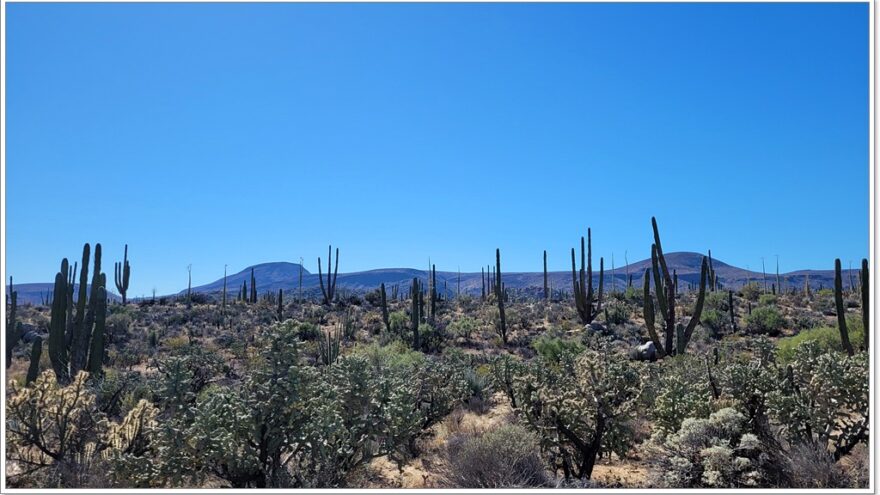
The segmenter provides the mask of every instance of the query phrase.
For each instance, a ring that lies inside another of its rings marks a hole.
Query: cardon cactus
[[[842,346],[849,356],[854,356],[854,350],[850,341],[846,321],[845,307],[843,300],[843,292],[841,270],[841,263],[840,259],[835,259],[834,296],[839,330]],[[869,332],[866,326],[865,335]]]
[[[17,320],[17,293],[14,289],[13,280],[10,276],[8,296],[9,300],[9,307],[7,311],[6,334],[5,350],[6,354],[6,367],[8,368],[11,364],[13,350],[21,337],[21,327]]]
[[[130,266],[127,257],[127,252],[128,248],[126,243],[124,250],[124,258],[123,262],[117,262],[114,264],[115,274],[115,285],[122,299],[122,304],[125,305],[127,301],[127,292],[129,287],[130,271]]]
[[[106,275],[101,272],[101,244],[95,244],[94,268],[90,297],[86,298],[88,265],[90,257],[90,245],[84,244],[80,276],[79,295],[74,312],[73,300],[75,269],[71,272],[66,258],[62,260],[61,269],[56,275],[54,291],[55,295],[50,315],[50,328],[48,344],[48,350],[53,369],[59,382],[66,383],[80,371],[90,370],[93,375],[100,375],[103,358],[107,303],[106,286]]]
[[[331,278],[330,268],[331,262],[332,245],[328,247],[327,274],[327,280],[326,287],[323,280],[321,260],[319,256],[318,260],[319,282],[323,297],[323,303],[326,305],[330,305],[333,301],[335,296],[336,282],[338,270],[339,252],[338,247],[336,250],[335,267]]]
[[[652,216],[652,224],[654,235],[654,243],[652,247],[652,269],[645,273],[645,286],[644,309],[646,317],[646,324],[649,335],[654,342],[660,356],[667,355],[683,354],[700,319],[705,298],[708,274],[708,259],[704,256],[702,260],[699,291],[692,317],[686,326],[677,321],[675,312],[676,298],[674,283],[667,266],[663,252],[656,220]],[[655,294],[665,333],[665,341],[662,345],[654,328],[654,309],[653,302],[649,293],[649,278],[653,272]]]
[[[577,311],[582,323],[586,325],[591,323],[601,313],[603,298],[604,268],[604,259],[600,257],[600,271],[598,291],[598,295],[594,297],[592,277],[592,265],[591,231],[588,227],[586,247],[586,256],[584,245],[584,238],[581,236],[581,264],[579,273],[576,269],[574,247],[571,251],[572,269],[572,282]]]

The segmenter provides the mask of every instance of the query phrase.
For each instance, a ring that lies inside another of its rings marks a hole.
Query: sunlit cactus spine
[[[849,356],[854,356],[854,350],[850,341],[846,321],[845,307],[843,300],[843,293],[841,269],[841,263],[840,259],[835,259],[834,295],[838,322],[839,331],[841,339],[842,346]],[[865,327],[865,333],[867,334],[869,330]]]
[[[126,243],[124,250],[124,259],[122,263],[118,262],[114,263],[115,273],[115,283],[117,290],[121,296],[122,304],[125,305],[127,301],[127,292],[129,287],[130,271],[130,266],[127,257],[127,252],[128,248]]]

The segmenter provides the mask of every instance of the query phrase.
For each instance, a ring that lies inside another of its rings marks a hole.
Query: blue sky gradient
[[[854,265],[868,254],[869,221],[868,4],[553,4],[547,5],[151,4],[7,4],[7,272],[21,282],[51,281],[62,257],[79,259],[83,242],[102,242],[107,274],[128,242],[132,269],[130,296],[177,291],[186,286],[186,266],[192,262],[194,286],[259,262],[303,259],[311,272],[330,241],[341,249],[341,272],[383,267],[425,267],[429,256],[440,269],[474,271],[494,260],[494,248],[501,247],[505,271],[540,271],[544,248],[555,271],[569,268],[568,250],[592,227],[595,256],[636,261],[650,256],[650,216],[657,215],[666,251],[711,249],[718,260],[759,270],[762,255],[771,267],[778,253],[782,270],[832,268],[835,256]]]

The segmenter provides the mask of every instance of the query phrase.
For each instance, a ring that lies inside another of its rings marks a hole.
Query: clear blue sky
[[[395,266],[425,267],[430,256],[440,269],[474,271],[494,260],[494,248],[501,247],[504,271],[539,271],[543,249],[549,250],[551,270],[568,269],[570,250],[591,225],[595,256],[636,261],[650,256],[650,216],[658,216],[666,250],[712,251],[719,260],[760,270],[761,256],[772,266],[778,253],[782,269],[832,268],[835,256],[855,264],[869,252],[868,4],[472,5],[14,4],[7,4],[7,257],[9,273],[22,282],[51,281],[63,256],[78,260],[83,242],[103,243],[107,276],[128,242],[133,272],[130,295],[172,292],[186,286],[186,265],[192,263],[194,284],[205,283],[258,262],[303,259],[312,272],[330,241],[341,249],[340,272]]]

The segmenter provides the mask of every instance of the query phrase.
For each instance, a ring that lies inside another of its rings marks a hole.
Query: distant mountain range
[[[309,272],[296,263],[282,262],[270,262],[251,266],[226,278],[227,290],[230,298],[234,298],[245,281],[250,285],[251,269],[257,282],[258,293],[262,294],[269,290],[276,292],[281,289],[290,296],[299,291],[299,277],[302,272],[302,286],[305,296],[320,293],[318,275]],[[408,290],[413,278],[426,279],[426,271],[406,268],[385,268],[358,272],[338,273],[337,288],[344,291],[361,293],[374,290],[383,282],[389,291],[396,284],[402,291]],[[688,283],[698,284],[703,253],[675,252],[665,254],[669,269],[677,272],[680,286],[686,289]],[[464,273],[437,271],[438,290],[454,295],[459,288],[463,293],[480,294],[482,285],[480,272]],[[779,275],[783,288],[802,287],[808,275],[812,289],[833,287],[834,270],[800,270]],[[606,266],[605,281],[606,292],[614,286],[621,290],[627,285],[627,275],[632,276],[633,284],[640,288],[645,270],[651,267],[651,260],[647,259],[614,269],[614,273]],[[764,282],[762,273],[750,271],[713,259],[713,267],[723,286],[729,288],[738,288],[750,281]],[[541,293],[543,286],[543,272],[503,272],[503,280],[507,288],[536,295]],[[29,283],[15,285],[20,304],[39,304],[53,288],[51,283]],[[549,284],[553,290],[571,291],[571,271],[548,272]],[[214,294],[222,292],[224,280],[220,278],[214,282],[192,288],[195,293]],[[767,273],[767,286],[777,283],[775,273]],[[844,286],[849,286],[850,270],[843,270]],[[598,260],[594,260],[594,283],[598,283]],[[853,269],[851,279],[858,283],[858,271]],[[177,294],[186,294],[185,288]],[[130,293],[130,299],[135,299],[135,295]]]

